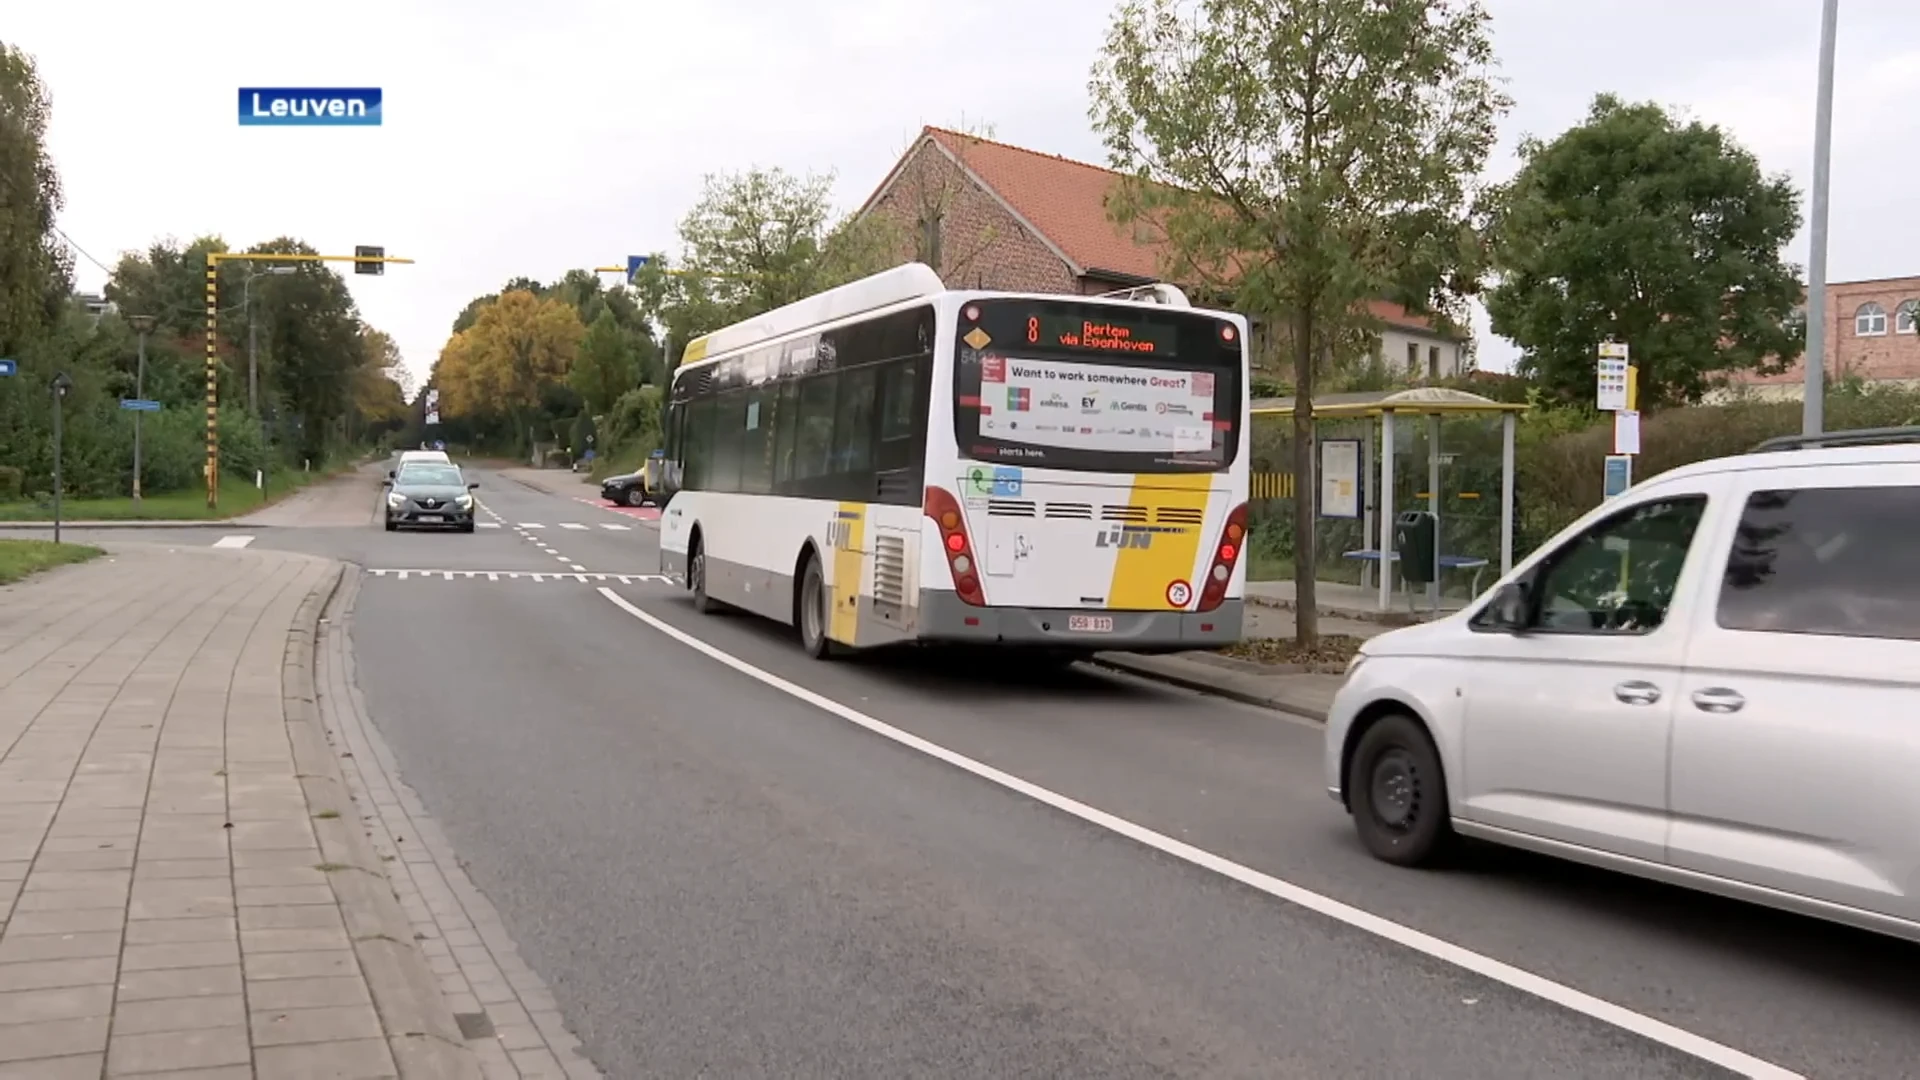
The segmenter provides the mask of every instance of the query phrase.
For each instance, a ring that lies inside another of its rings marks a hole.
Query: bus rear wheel
[[[818,556],[809,555],[801,576],[796,607],[796,623],[803,650],[813,659],[829,659],[835,654],[834,644],[828,635],[829,617],[829,595],[824,583],[824,575]]]

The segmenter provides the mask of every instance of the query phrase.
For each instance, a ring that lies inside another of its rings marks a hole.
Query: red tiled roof
[[[1135,237],[1106,217],[1107,198],[1124,177],[1106,168],[927,125],[924,132],[970,169],[981,181],[1085,272],[1105,270],[1150,279],[1160,278],[1165,242],[1149,236]],[[1369,312],[1388,324],[1432,332],[1433,322],[1389,301],[1369,301]]]

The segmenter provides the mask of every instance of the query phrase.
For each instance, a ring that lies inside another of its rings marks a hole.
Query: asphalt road
[[[367,703],[403,768],[608,1076],[1451,1076],[1475,1078],[1728,1075],[1698,1058],[1228,880],[876,735],[679,643],[563,573],[649,574],[655,570],[654,533],[634,518],[482,473],[483,501],[503,527],[465,535],[388,535],[338,509],[375,498],[369,486],[325,504],[328,526],[258,528],[251,543],[337,555],[373,569],[498,571],[498,577],[370,576],[362,585],[352,629]],[[1498,849],[1480,848],[1447,873],[1399,872],[1367,858],[1320,787],[1318,730],[1270,713],[1087,670],[1034,678],[976,658],[883,657],[823,664],[805,659],[783,631],[746,616],[697,616],[669,585],[638,579],[606,586],[641,611],[764,671],[962,755],[1236,863],[1807,1076],[1914,1076],[1920,1048],[1920,949],[1824,924]],[[219,533],[195,530],[167,542],[210,544]]]

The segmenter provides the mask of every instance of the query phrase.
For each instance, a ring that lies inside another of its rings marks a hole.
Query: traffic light
[[[375,261],[355,261],[355,274],[383,275],[385,262]],[[368,259],[378,260],[384,258],[384,247],[378,246],[362,246],[355,247],[355,256],[357,260]]]

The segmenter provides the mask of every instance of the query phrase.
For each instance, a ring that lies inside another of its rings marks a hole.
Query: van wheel
[[[719,605],[707,594],[707,569],[703,542],[697,538],[691,547],[688,560],[688,582],[692,597],[694,610],[701,614],[711,614],[717,611]]]
[[[796,622],[802,646],[807,655],[815,659],[828,659],[835,655],[835,643],[828,637],[829,615],[828,610],[830,598],[824,584],[824,576],[818,556],[809,555],[800,581],[796,615]]]
[[[1446,854],[1454,838],[1444,775],[1432,740],[1422,726],[1408,716],[1397,714],[1382,718],[1367,729],[1354,752],[1347,776],[1348,800],[1357,831],[1365,847],[1378,859],[1400,866],[1432,865]]]

